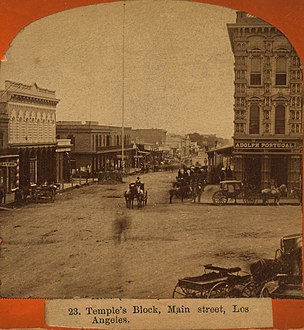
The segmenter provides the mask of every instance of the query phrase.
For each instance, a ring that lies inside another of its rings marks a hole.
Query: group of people
[[[204,169],[197,166],[196,167],[192,167],[188,169],[185,166],[183,169],[179,169],[176,178],[178,182],[185,185],[189,185],[193,187],[200,184],[204,186],[207,180],[207,170]]]

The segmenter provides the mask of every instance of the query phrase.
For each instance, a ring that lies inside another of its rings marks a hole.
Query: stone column
[[[270,181],[270,157],[267,155],[263,155],[262,157],[262,161],[261,172],[262,170],[261,177],[261,189],[264,189],[269,187]]]

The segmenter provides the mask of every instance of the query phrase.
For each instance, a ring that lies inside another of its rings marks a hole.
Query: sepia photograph
[[[204,3],[168,0],[130,0],[81,6],[46,16],[24,27],[12,41],[0,65],[0,188],[1,298],[43,298],[50,299],[85,298],[170,299],[250,298],[303,299],[302,284],[302,129],[303,104],[302,63],[292,43],[278,28],[249,12]],[[172,313],[185,313],[172,307]]]

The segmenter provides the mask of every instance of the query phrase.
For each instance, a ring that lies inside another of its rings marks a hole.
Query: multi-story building
[[[247,179],[250,183],[257,184],[262,188],[268,187],[272,180],[279,184],[286,184],[290,187],[298,185],[301,179],[302,149],[302,112],[303,107],[302,86],[302,76],[300,60],[295,50],[286,37],[275,27],[256,17],[244,12],[237,12],[236,23],[228,24],[228,30],[232,49],[235,59],[234,67],[235,71],[234,118],[234,171],[238,179]]]
[[[138,144],[153,144],[158,146],[165,145],[166,143],[166,135],[167,131],[163,129],[151,128],[153,129],[132,129],[131,134],[132,141],[133,141]]]
[[[55,96],[55,92],[45,89],[40,88],[36,84],[28,85],[7,81],[5,83],[5,90],[0,91],[0,112],[1,116],[0,133],[0,148],[2,155],[2,159],[6,159],[1,167],[1,179],[5,184],[8,191],[17,186],[26,186],[34,183],[39,184],[56,181],[56,132],[55,128],[56,118],[56,107],[59,101]]]
[[[191,141],[188,135],[181,135],[170,133],[167,136],[166,142],[166,146],[170,149],[170,153],[177,156],[181,157],[185,157],[190,155],[191,145]]]
[[[94,121],[88,121],[84,122],[76,121],[58,121],[56,125],[57,137],[59,139],[70,139],[72,144],[71,159],[73,170],[77,170],[93,172],[109,170],[118,170],[122,168],[122,128],[120,127],[99,125],[99,123]],[[124,152],[125,168],[131,167],[134,161],[133,157],[136,151],[136,147],[131,144],[131,127],[124,127]]]

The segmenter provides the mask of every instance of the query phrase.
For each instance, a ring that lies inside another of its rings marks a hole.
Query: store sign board
[[[286,149],[295,148],[296,146],[297,145],[293,142],[284,142],[280,143],[276,142],[235,142],[234,144],[234,148],[251,149],[265,149],[263,148],[270,149]]]
[[[15,162],[0,162],[0,167],[16,167],[17,165],[17,163]]]

